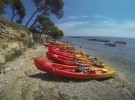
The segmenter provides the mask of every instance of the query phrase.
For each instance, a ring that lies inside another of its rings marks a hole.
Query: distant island
[[[82,38],[79,36],[70,36],[73,38]]]
[[[126,45],[126,42],[124,41],[115,41],[114,44],[117,44]]]
[[[111,42],[110,40],[102,39],[92,38],[86,39],[89,41],[93,41],[102,42],[106,42],[105,45],[114,47],[118,45],[124,45],[128,44],[124,41],[119,41]]]
[[[116,41],[112,43],[111,42],[107,43],[104,44],[110,46],[114,47],[118,45],[124,45],[128,44],[124,41]]]
[[[103,42],[110,42],[110,40],[101,39],[91,38],[86,40],[90,41],[94,41]]]
[[[110,43],[105,43],[105,45],[115,47],[117,45],[113,43],[108,42]]]

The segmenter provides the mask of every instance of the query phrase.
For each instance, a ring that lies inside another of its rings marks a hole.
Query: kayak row
[[[37,68],[38,69],[42,71],[56,75],[70,78],[81,79],[90,79],[88,80],[95,79],[101,79],[113,77],[116,73],[117,72],[116,70],[111,68],[106,64],[100,61],[96,58],[88,54],[83,51],[78,50],[73,47],[70,45],[63,43],[58,42],[54,43],[55,42],[51,42],[44,45],[47,47],[48,47],[48,52],[46,52],[46,57],[55,62],[49,62],[44,60],[40,60],[36,58],[34,60],[35,65]]]

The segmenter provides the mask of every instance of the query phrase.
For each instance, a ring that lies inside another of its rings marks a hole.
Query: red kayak
[[[50,52],[46,52],[46,54],[47,58],[54,61],[58,63],[69,65],[78,65],[89,66],[93,64],[93,62],[89,61],[83,61],[72,58],[67,57],[55,54]]]
[[[48,51],[56,54],[59,55],[72,58],[76,58],[75,54],[73,53],[62,50],[61,50],[58,48],[48,48]]]
[[[43,44],[47,47],[48,47],[49,52],[51,52],[59,55],[66,56],[68,55],[68,57],[76,58],[76,56],[74,49],[73,51],[73,47],[69,46],[66,46],[66,44],[59,43],[55,43],[51,42],[53,43],[49,42],[51,43],[47,43]],[[77,54],[77,55],[84,56],[84,55],[87,56],[81,52],[80,53],[81,54]],[[72,51],[71,49],[72,47]],[[79,53],[79,50],[78,52]]]
[[[55,54],[50,52],[46,52],[46,54],[47,58],[56,62],[59,63],[69,65],[79,65],[77,64],[76,64],[75,59],[63,56]]]
[[[49,46],[48,51],[54,53],[58,55],[64,56],[76,59],[77,58],[86,58],[86,59],[90,57],[92,58],[93,57],[87,54],[81,53],[79,53],[73,52],[66,49],[62,49],[58,47],[50,47]]]
[[[36,68],[42,71],[50,73],[56,75],[70,78],[81,79],[88,79],[86,80],[98,79],[109,78],[115,75],[116,74],[116,70],[112,69],[105,69],[101,68],[103,69],[99,68],[101,69],[97,68],[85,69],[84,67],[78,66],[71,66],[59,64],[48,62],[47,62],[43,60],[34,59],[34,61]]]

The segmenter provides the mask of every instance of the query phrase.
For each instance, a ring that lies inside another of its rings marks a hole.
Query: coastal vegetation
[[[14,53],[10,54],[11,55],[6,55],[5,58],[5,62],[13,61],[15,59],[22,55],[22,51],[20,50],[13,49]]]
[[[27,10],[30,10],[31,8],[26,9],[24,4],[23,0],[1,0],[0,3],[0,69],[1,71],[1,66],[7,62],[14,60],[14,59],[19,57],[27,48],[31,48],[35,49],[35,42],[37,38],[33,38],[35,33],[39,35],[38,40],[42,40],[41,41],[37,43],[42,43],[44,42],[43,39],[47,40],[47,41],[60,39],[63,35],[64,36],[63,32],[57,27],[55,25],[50,18],[51,15],[53,15],[57,17],[58,19],[62,18],[63,14],[64,14],[63,9],[64,4],[63,0],[31,0],[36,10],[29,17],[27,16],[28,21],[25,23],[24,24],[24,19],[28,13],[27,14]],[[9,15],[11,16],[5,18],[4,16],[6,16]],[[47,37],[45,38],[41,37],[43,36]]]
[[[60,38],[65,35],[63,34],[62,30],[59,30],[54,24],[51,20],[49,16],[53,14],[54,15],[59,19],[62,18],[62,17],[64,13],[62,9],[63,9],[64,4],[63,0],[31,0],[34,5],[36,9],[33,13],[28,20],[24,26],[22,23],[24,18],[26,17],[27,13],[27,12],[23,3],[22,0],[1,0],[0,5],[0,23],[1,23],[9,27],[11,27],[15,29],[19,29],[23,27],[29,34],[29,31],[34,30],[39,34],[43,34],[47,35],[55,40]],[[11,18],[5,20],[5,19],[1,17],[4,17],[2,16],[7,14],[11,14]],[[6,10],[8,6],[9,8],[10,6],[11,12],[7,12]],[[35,21],[31,22],[33,18],[34,20]],[[26,37],[23,35],[22,33],[22,37]],[[28,10],[31,8],[27,9]],[[55,32],[57,33],[52,33]],[[56,36],[53,35],[55,34]],[[34,18],[35,16],[35,20]],[[10,22],[11,21],[13,22]]]
[[[135,100],[135,76],[134,72],[135,60],[135,51],[134,39],[126,38],[120,38],[96,37],[92,38],[83,36],[64,36],[63,32],[56,26],[51,18],[55,17],[59,19],[63,17],[63,12],[64,0],[0,0],[0,100]],[[110,32],[106,29],[110,29],[110,26],[116,26],[114,27],[123,29],[116,24],[110,23],[114,20],[107,19],[110,17],[98,15],[94,16],[96,17],[90,15],[96,14],[98,9],[94,10],[96,7],[100,7],[100,5],[103,5],[104,9],[112,13],[109,9],[105,9],[104,2],[98,2],[98,5],[93,5],[94,1],[88,3],[86,2],[91,0],[81,1],[78,0],[74,1],[69,0],[65,0],[66,6],[64,10],[68,12],[65,17],[66,20],[62,20],[59,25],[63,27],[67,25],[70,26],[68,30],[65,32],[75,35],[71,32],[78,30],[76,34],[81,34],[81,28],[86,30],[82,30],[88,33],[86,24],[90,24],[89,30],[92,30],[91,35],[97,33],[91,28],[94,28],[98,31],[102,31],[99,34],[103,32],[110,34]],[[110,25],[103,30],[99,29],[102,27],[92,27],[98,24],[102,26]],[[107,20],[102,22],[105,24],[98,23],[96,21],[102,21],[102,19],[106,19]],[[43,71],[36,69],[36,65],[38,66],[37,68],[42,66]],[[94,79],[94,80],[80,80],[81,78],[85,78]],[[110,43],[116,44],[116,47],[112,48]],[[81,16],[76,14],[79,12],[82,12]],[[111,29],[111,33],[116,31],[112,28]],[[27,10],[28,10],[33,14],[29,15]],[[106,78],[104,79],[96,80],[98,78]],[[59,54],[54,56],[53,57],[53,53]],[[108,2],[114,7],[112,2]],[[79,26],[79,30],[75,27],[75,26]],[[76,74],[78,79],[74,79]],[[59,41],[55,41],[61,38],[64,37]],[[91,9],[86,9],[87,7],[91,7]],[[84,8],[87,12],[81,10]],[[65,23],[69,21],[73,21],[66,24]],[[59,63],[67,64],[69,65],[63,65]],[[69,66],[73,64],[77,64],[74,66]],[[70,27],[75,28],[73,31]],[[45,71],[44,69],[47,69],[47,74]],[[78,16],[72,16],[71,12],[72,14]],[[60,24],[64,21],[63,25]],[[25,4],[31,1],[31,3]],[[81,9],[77,9],[79,6]],[[88,21],[83,18],[87,19],[88,16]],[[80,20],[76,20],[77,17]],[[52,56],[46,56],[50,54]],[[70,75],[70,78],[66,77]],[[85,13],[82,17],[83,12]],[[120,6],[117,1],[118,6]],[[74,6],[72,9],[72,4]],[[111,7],[110,5],[106,7]],[[120,14],[115,14],[118,16]],[[7,16],[4,18],[5,14]],[[40,63],[35,63],[39,61]],[[104,44],[107,43],[107,46]],[[29,6],[26,10],[27,6]],[[35,9],[31,8],[35,7]],[[28,14],[29,16],[25,16]],[[94,19],[93,21],[90,19]],[[125,26],[125,24],[121,26]],[[34,5],[33,7],[30,6]],[[51,57],[52,61],[50,59]],[[48,73],[49,72],[53,74]]]

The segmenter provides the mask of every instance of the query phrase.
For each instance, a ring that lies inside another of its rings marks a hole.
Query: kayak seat
[[[100,64],[93,63],[95,64],[92,65],[100,68],[104,68],[105,67]]]
[[[87,74],[89,73],[87,69],[86,70],[84,66],[80,66],[80,65],[76,67],[75,72],[83,72]]]

